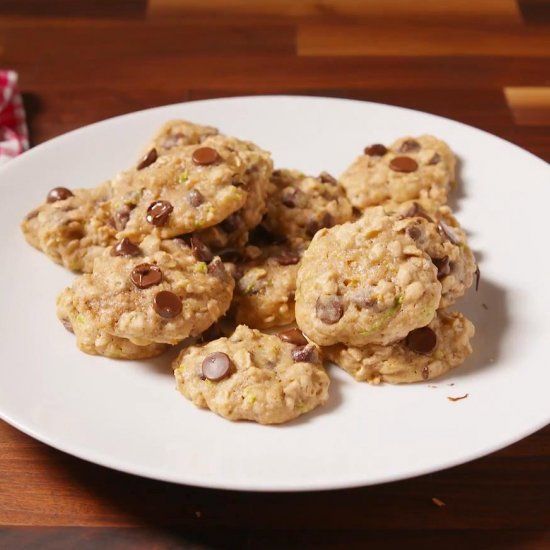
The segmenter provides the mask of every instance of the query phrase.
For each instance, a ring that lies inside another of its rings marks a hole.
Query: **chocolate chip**
[[[369,146],[364,149],[364,154],[372,156],[376,156],[380,157],[385,155],[388,151],[388,149],[382,144],[374,144]]]
[[[116,229],[119,231],[123,230],[125,228],[130,216],[130,214],[134,207],[133,205],[127,205],[125,204],[114,213],[114,220]]]
[[[308,344],[307,339],[303,335],[301,331],[297,328],[293,328],[282,332],[278,333],[278,337],[283,341],[299,346],[304,346]]]
[[[450,274],[451,270],[449,258],[448,256],[445,256],[441,258],[433,258],[432,261],[437,268],[438,272],[437,275],[438,279],[440,279],[449,274]]]
[[[192,155],[192,159],[195,164],[203,166],[212,164],[216,162],[220,159],[218,152],[214,149],[210,147],[200,147],[194,151]]]
[[[198,237],[192,236],[190,240],[191,249],[196,259],[203,262],[209,263],[214,257],[211,251],[208,246],[203,243]]]
[[[146,263],[135,266],[131,273],[130,278],[133,284],[140,289],[145,289],[158,284],[162,281],[162,272],[158,266]]]
[[[157,152],[155,148],[152,148],[142,159],[138,164],[137,166],[137,170],[141,170],[153,164],[157,160],[158,156]]]
[[[61,322],[66,330],[69,332],[74,334],[73,326],[72,325],[69,319],[61,319]]]
[[[441,160],[441,158],[439,154],[438,153],[434,153],[434,154],[430,160],[428,161],[428,165],[434,165],[438,164]]]
[[[163,200],[158,200],[150,204],[147,210],[146,219],[149,223],[157,227],[163,226],[167,223],[171,213],[173,212],[173,207],[170,202]]]
[[[316,306],[316,316],[323,323],[332,325],[338,322],[344,314],[344,310],[342,298],[338,296],[321,296],[317,299]]]
[[[404,156],[399,156],[401,157],[396,157],[391,160],[389,165],[392,170],[397,172],[408,173],[416,171],[418,169],[418,165],[416,161],[410,157]]]
[[[154,309],[158,315],[164,318],[173,318],[180,314],[182,310],[182,302],[178,296],[172,292],[168,291],[161,291],[155,295],[153,305]]]
[[[292,350],[291,354],[294,362],[302,362],[313,363],[318,360],[318,356],[316,348],[312,345],[306,345],[301,347],[298,347]]]
[[[299,201],[301,191],[292,188],[290,189],[285,189],[282,195],[281,200],[282,204],[289,208],[293,208],[296,207]]]
[[[339,182],[332,175],[325,171],[324,171],[319,174],[318,179],[323,183],[329,183],[335,185]]]
[[[241,227],[243,223],[240,215],[237,211],[229,216],[224,220],[220,223],[220,227],[227,233],[231,233],[237,230]]]
[[[227,274],[223,263],[219,257],[215,257],[208,266],[207,271],[210,274],[220,279],[224,279]]]
[[[274,257],[276,262],[283,266],[295,265],[300,262],[300,254],[290,251],[284,251]]]
[[[421,375],[424,380],[430,379],[429,378],[430,374],[428,365],[427,366],[422,368]]]
[[[231,360],[224,352],[215,352],[209,355],[202,361],[201,369],[203,377],[211,381],[219,381],[227,377],[231,374]]]
[[[461,242],[460,241],[450,226],[442,220],[440,220],[438,226],[442,234],[447,237],[450,242],[456,245],[457,245]]]
[[[112,247],[111,252],[111,256],[137,256],[141,254],[141,249],[135,244],[127,238],[123,238],[122,240]]]
[[[361,309],[366,308],[372,308],[378,304],[377,300],[371,296],[369,292],[362,290],[354,292],[351,296],[351,300],[357,307]]]
[[[411,206],[407,211],[407,212],[402,215],[404,218],[417,217],[421,217],[434,224],[434,221],[427,213],[424,209],[418,202],[414,202]]]
[[[413,352],[421,354],[430,354],[435,348],[437,344],[437,337],[434,331],[428,327],[424,327],[413,330],[406,336],[406,345]]]
[[[477,292],[479,288],[480,276],[481,276],[479,266],[476,265],[476,269],[475,273],[476,277],[476,283],[475,288],[476,292]]]
[[[400,153],[405,153],[418,152],[421,148],[421,147],[420,143],[415,140],[409,139],[410,140],[405,140],[398,149],[399,154]]]
[[[205,199],[203,195],[197,190],[196,189],[192,189],[187,196],[187,199],[190,205],[194,207],[197,207],[204,203]]]
[[[308,235],[313,237],[317,231],[323,228],[331,228],[334,224],[334,218],[330,213],[326,212],[322,217],[321,222],[313,219],[308,221],[305,228]]]
[[[75,195],[71,191],[64,187],[56,187],[51,190],[48,194],[46,199],[48,203],[53,203],[59,201],[65,200]]]
[[[408,226],[406,230],[407,235],[411,238],[411,239],[416,240],[420,238],[422,234],[422,231],[416,226]]]

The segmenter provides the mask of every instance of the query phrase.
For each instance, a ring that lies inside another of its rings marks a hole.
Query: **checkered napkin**
[[[27,126],[25,120],[25,113],[22,102],[21,96],[17,88],[17,83],[18,77],[16,72],[8,70],[0,70],[0,164],[2,164],[26,150],[29,146]]]

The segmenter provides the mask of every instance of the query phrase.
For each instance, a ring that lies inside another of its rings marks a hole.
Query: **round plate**
[[[550,202],[550,170],[546,163],[508,142],[471,127],[436,116],[386,105],[336,99],[268,96],[209,100],[163,107],[118,117],[74,131],[37,147],[6,165],[0,172],[3,201],[1,221],[2,247],[0,335],[0,417],[40,441],[86,460],[142,476],[205,487],[248,490],[317,490],[374,484],[424,474],[469,461],[513,443],[547,424],[550,419],[548,349],[550,299],[547,289],[550,261],[541,246]],[[477,325],[473,356],[464,366],[433,382],[400,386],[359,384],[334,366],[329,370],[332,380],[329,404],[286,425],[274,427],[228,422],[210,412],[198,409],[175,391],[170,354],[151,361],[117,361],[82,354],[55,316],[55,296],[75,277],[26,244],[19,229],[20,220],[55,186],[78,187],[94,186],[135,162],[149,137],[165,120],[178,117],[219,127],[223,132],[253,141],[272,152],[277,167],[293,167],[314,175],[324,170],[338,175],[371,142],[387,142],[406,134],[431,133],[447,141],[460,159],[461,184],[451,200],[480,262],[482,277],[478,293],[472,290],[457,306]],[[467,395],[465,399],[453,402],[447,398]]]

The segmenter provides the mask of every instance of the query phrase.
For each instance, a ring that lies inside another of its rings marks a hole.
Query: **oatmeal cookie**
[[[81,351],[93,355],[99,355],[119,359],[142,359],[154,357],[160,355],[169,347],[165,344],[152,343],[144,346],[139,346],[126,339],[111,335],[99,328],[92,317],[79,314],[73,304],[73,292],[72,288],[66,288],[59,296],[57,300],[57,313],[58,317],[68,331],[75,334],[77,345]]]
[[[263,329],[294,323],[294,297],[296,289],[296,278],[301,257],[306,247],[306,243],[298,240],[293,243],[267,246],[262,249],[259,257],[236,265],[236,285],[232,310],[237,322],[241,324],[245,324],[252,328]]]
[[[110,185],[106,183],[94,189],[69,189],[60,187],[52,189],[48,194],[46,202],[28,214],[21,224],[22,231],[29,244],[42,251],[55,262],[75,271],[91,272],[94,259],[102,253],[105,248],[114,242],[116,231],[109,207]]]
[[[179,239],[160,241],[155,236],[148,236],[139,246],[126,238],[108,249],[95,261],[93,273],[81,276],[73,284],[73,304],[78,313],[91,318],[94,325],[111,335],[127,339],[140,346],[156,343],[175,344],[189,336],[196,336],[203,332],[227,311],[232,297],[234,282],[219,258],[214,256],[202,243],[195,242],[190,245]]]
[[[415,329],[403,339],[391,345],[383,346],[371,344],[363,347],[350,347],[340,344],[323,349],[325,357],[348,372],[357,380],[377,384],[382,382],[395,383],[409,383],[433,379],[462,364],[472,351],[470,340],[474,334],[474,325],[460,313],[448,313],[443,310],[439,310],[433,320],[425,327]]]
[[[382,207],[371,208],[359,221],[318,231],[304,255],[298,272],[295,313],[298,326],[312,340],[320,345],[329,345],[337,343],[358,346],[374,343],[385,345],[405,337],[412,329],[427,325],[434,316],[441,300],[441,284],[437,278],[437,269],[428,255],[419,248],[414,240],[404,232],[395,231],[395,219],[386,213]]]
[[[439,206],[429,200],[408,201],[399,205],[385,205],[386,212],[393,212],[402,219],[396,223],[396,231],[404,231],[415,240],[418,247],[428,254],[438,269],[438,277],[442,286],[442,296],[439,308],[445,308],[456,302],[473,283],[477,268],[475,258],[473,253],[467,244],[466,235],[448,206]]]
[[[190,145],[200,144],[208,137],[219,134],[219,131],[215,128],[197,124],[184,120],[177,119],[169,121],[162,125],[152,138],[144,150],[142,158],[144,160],[153,148],[157,155],[162,155],[175,148]]]
[[[280,169],[273,172],[268,189],[267,214],[262,223],[271,232],[289,238],[300,238],[309,241],[317,231],[323,227],[327,228],[352,220],[352,208],[345,191],[338,181],[325,171],[317,177],[307,176],[295,170]]]
[[[365,148],[365,153],[356,159],[340,177],[340,182],[345,189],[352,205],[358,209],[381,204],[387,201],[401,202],[422,198],[428,198],[439,204],[444,204],[455,177],[456,159],[447,144],[432,136],[425,135],[417,137],[402,137],[387,148],[379,143]]]
[[[261,218],[261,212],[249,212],[263,201],[272,166],[269,154],[251,143],[218,135],[209,137],[200,144],[174,148],[163,155],[154,155],[134,168],[121,173],[112,180],[113,196],[111,206],[119,231],[118,238],[127,237],[137,241],[152,232],[163,239],[193,232],[219,224],[241,209],[241,217],[249,223]]]
[[[325,403],[328,397],[329,379],[322,365],[321,355],[317,346],[308,342],[298,331],[277,336],[264,334],[240,324],[230,338],[222,338],[200,346],[192,346],[183,350],[173,364],[178,390],[200,408],[208,408],[217,414],[231,420],[249,420],[264,424],[276,424],[289,421]]]

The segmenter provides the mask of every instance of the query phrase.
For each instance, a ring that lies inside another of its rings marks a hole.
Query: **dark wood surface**
[[[127,0],[119,2],[104,0],[0,0],[0,66],[19,71],[33,145],[74,128],[115,115],[167,103],[228,95],[286,93],[338,96],[384,102],[433,112],[491,131],[550,161],[550,3],[545,0],[425,0],[421,2],[370,0],[255,0]],[[76,459],[37,442],[0,422],[0,548],[86,549],[91,548],[419,548],[550,548],[550,427],[504,450],[462,466],[419,478],[380,486],[321,493],[279,494],[226,492],[171,485],[119,473]],[[521,193],[528,192],[528,181],[521,183]],[[445,502],[437,507],[432,498]]]

